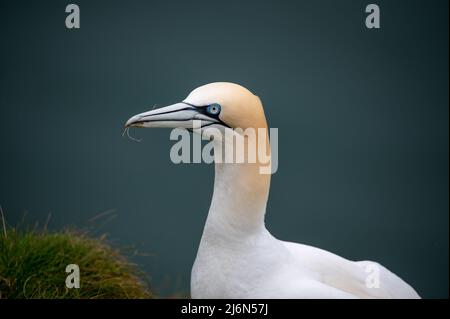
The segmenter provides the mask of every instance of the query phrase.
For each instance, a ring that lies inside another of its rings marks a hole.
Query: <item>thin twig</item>
[[[6,222],[3,211],[1,204],[0,206],[0,211],[2,219],[3,228],[5,239],[7,239],[6,223]]]
[[[131,128],[127,127],[124,129],[124,133],[123,131],[122,136],[126,136],[124,135],[126,134],[128,138],[136,142],[141,142],[142,140],[143,139],[138,139],[131,136],[130,137],[129,130]]]
[[[109,209],[94,216],[87,220],[90,222],[90,223],[95,221],[100,218],[111,215],[111,214],[115,213],[115,209]]]
[[[48,225],[50,221],[52,215],[51,212],[50,212],[47,217],[47,219],[44,226],[43,231],[44,235],[46,233],[48,229]]]

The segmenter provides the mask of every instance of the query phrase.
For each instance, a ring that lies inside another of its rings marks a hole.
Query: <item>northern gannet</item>
[[[259,163],[220,163],[216,160],[214,188],[211,204],[195,261],[191,272],[191,298],[316,298],[320,299],[339,298],[420,298],[413,288],[396,275],[377,263],[369,261],[351,261],[316,247],[278,240],[269,233],[265,226],[264,219],[270,184],[270,174],[260,174]],[[268,128],[261,100],[245,88],[237,84],[220,82],[204,85],[191,92],[186,99],[179,103],[145,112],[131,117],[126,123],[125,127],[163,127],[192,129],[195,120],[201,120],[202,127],[216,127],[223,131],[227,128]],[[367,283],[372,271],[378,278],[378,285],[372,286]],[[219,151],[223,146],[223,140],[214,138],[214,150]]]

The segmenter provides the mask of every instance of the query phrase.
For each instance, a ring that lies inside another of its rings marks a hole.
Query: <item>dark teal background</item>
[[[97,233],[107,232],[117,246],[133,246],[151,256],[136,258],[150,276],[156,289],[164,295],[188,291],[190,270],[194,259],[212,194],[213,166],[204,164],[176,165],[169,160],[169,130],[133,130],[132,135],[145,139],[141,144],[121,137],[124,122],[133,114],[182,100],[195,87],[214,81],[229,81],[244,85],[262,98],[270,126],[279,128],[279,170],[273,177],[267,217],[267,227],[278,238],[318,246],[350,259],[378,261],[406,280],[424,297],[448,297],[449,269],[449,94],[448,1],[375,1],[381,8],[381,30],[365,29],[365,7],[370,1],[76,1],[81,10],[81,30],[65,29],[65,7],[70,1],[40,1],[1,1],[0,9],[0,202],[10,224],[16,224],[27,210],[27,223],[44,222],[51,212],[50,229],[57,230],[67,225],[86,226],[94,215],[111,210],[118,216],[110,221],[93,223]]]

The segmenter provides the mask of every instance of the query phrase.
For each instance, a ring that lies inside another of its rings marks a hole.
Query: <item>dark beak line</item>
[[[167,121],[165,120],[156,120],[148,119],[146,120],[141,118],[145,118],[145,116],[139,116],[135,121],[129,122],[126,123],[125,127],[131,127],[134,125],[142,123],[150,122]],[[159,113],[153,114],[151,115],[161,115],[179,112],[180,111],[196,109],[195,108],[190,106],[188,107],[177,110],[173,110]],[[187,119],[174,119],[170,121],[185,121],[189,120],[189,118]]]

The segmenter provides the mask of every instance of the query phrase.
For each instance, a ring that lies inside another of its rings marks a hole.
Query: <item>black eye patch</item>
[[[183,103],[190,106],[194,108],[200,113],[211,118],[214,118],[218,122],[205,125],[206,126],[212,125],[215,124],[220,124],[226,127],[230,128],[230,126],[228,125],[219,118],[221,107],[219,104],[215,103],[209,105],[201,106],[194,105],[183,101],[182,103]],[[212,112],[212,107],[216,107],[219,111],[215,114],[214,113],[216,112]]]

